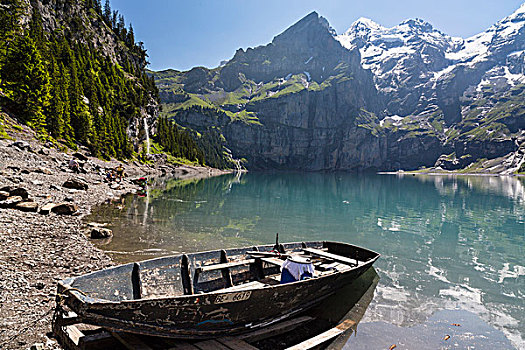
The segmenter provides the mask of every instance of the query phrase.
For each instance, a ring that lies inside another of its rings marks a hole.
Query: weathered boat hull
[[[219,335],[240,333],[278,321],[301,312],[315,305],[345,285],[349,283],[371,267],[379,255],[373,252],[346,244],[325,242],[333,251],[351,256],[354,251],[365,261],[353,268],[311,279],[285,284],[280,284],[236,291],[229,291],[167,297],[158,297],[146,295],[144,299],[128,300],[118,288],[115,293],[119,294],[115,301],[101,300],[83,295],[72,288],[88,290],[89,274],[85,278],[65,280],[59,284],[59,292],[67,292],[70,296],[66,302],[80,317],[83,322],[94,324],[111,329],[157,336],[198,339],[215,337]],[[170,268],[174,270],[179,270],[178,257],[151,260],[141,263],[141,271],[146,278],[153,275],[159,276],[160,272]],[[212,260],[216,258],[216,251],[189,255],[190,261],[205,260],[208,254]],[[241,254],[253,248],[227,250],[229,255]],[[87,295],[97,296],[96,290],[109,287],[102,282]],[[301,243],[284,244],[287,250],[300,249]],[[110,280],[109,274],[102,274],[99,279],[91,278],[92,282]],[[323,242],[308,242],[307,247],[323,247]],[[273,246],[259,246],[260,251],[270,251]],[[121,274],[115,274],[114,288],[119,282]],[[170,281],[163,280],[155,286],[168,285]],[[208,283],[219,283],[223,278],[218,278]],[[127,291],[125,295],[132,296],[134,291]],[[178,281],[176,277],[171,284],[176,286]],[[250,273],[241,271],[238,277]],[[134,269],[124,264],[121,268]],[[191,267],[193,273],[196,267],[193,263]]]

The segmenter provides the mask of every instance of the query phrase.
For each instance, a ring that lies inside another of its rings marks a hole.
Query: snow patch
[[[523,54],[525,51],[525,50],[519,50],[521,51],[516,51],[512,52],[506,56],[510,57],[519,56]]]
[[[380,122],[380,126],[382,127],[386,121],[390,120],[393,121],[393,125],[395,126],[399,126],[403,123],[400,122],[405,118],[397,115],[392,115],[394,116],[390,116],[383,118]]]
[[[481,57],[487,54],[489,46],[492,41],[493,37],[493,33],[489,32],[483,32],[472,37],[466,40],[463,45],[462,49],[456,52],[449,52],[445,53],[445,57],[451,60],[460,62],[469,60],[476,56],[479,58],[475,60],[478,61],[482,58]]]
[[[463,48],[459,51],[446,53],[446,58],[457,61],[464,61],[471,60],[474,62],[478,62],[484,60],[489,53],[489,49],[491,45],[504,41],[508,42],[519,35],[525,25],[525,3],[519,9],[509,16],[496,23],[485,31],[465,40]]]
[[[497,66],[487,72],[481,82],[477,85],[476,90],[477,92],[481,92],[483,87],[489,85],[500,86],[506,82],[506,83],[512,87],[518,84],[525,83],[525,76],[522,74],[512,74],[507,66]]]
[[[521,74],[514,74],[510,72],[509,68],[505,66],[504,69],[505,74],[504,76],[507,80],[510,85],[513,86],[517,84],[515,83],[524,83],[525,81],[525,76]]]
[[[511,271],[509,263],[504,263],[504,267],[499,271],[499,278],[498,282],[499,284],[503,283],[504,280],[510,278],[514,279],[518,279],[521,276],[525,276],[525,267],[519,265],[515,265]]]
[[[393,43],[395,42],[404,43],[404,41],[402,37],[394,35],[385,35],[381,37],[380,40],[387,43]]]

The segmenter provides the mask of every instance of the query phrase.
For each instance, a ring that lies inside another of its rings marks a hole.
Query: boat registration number
[[[249,299],[251,295],[251,291],[244,291],[242,292],[226,294],[219,295],[215,300],[215,304],[217,304],[235,302],[241,301]]]

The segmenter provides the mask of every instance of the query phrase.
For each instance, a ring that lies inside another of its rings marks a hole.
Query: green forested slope
[[[143,129],[142,119],[148,114],[155,114],[158,101],[158,91],[153,80],[145,72],[147,54],[142,42],[136,44],[132,26],[126,27],[124,17],[111,8],[108,0],[103,7],[99,0],[86,0],[75,2],[64,0],[38,1],[0,0],[0,108],[36,130],[40,138],[60,142],[72,148],[82,145],[88,147],[94,156],[106,158],[130,158],[138,148],[129,135],[128,128],[133,122]],[[213,166],[222,165],[213,161],[218,156],[200,149],[201,136],[190,130],[182,132],[174,125],[160,129],[154,139],[170,153],[177,157]]]
[[[128,30],[123,27],[123,16],[114,28],[112,23],[106,23],[112,26],[114,33],[129,50],[130,54],[123,62],[114,62],[108,57],[104,56],[90,44],[77,42],[66,35],[65,31],[57,30],[48,34],[44,31],[40,14],[36,5],[32,6],[29,25],[25,27],[19,23],[28,10],[19,0],[9,0],[2,3],[7,10],[1,14],[1,52],[0,70],[2,97],[2,105],[20,120],[33,127],[42,136],[64,141],[72,147],[76,143],[88,146],[96,156],[124,158],[131,156],[133,150],[126,133],[128,122],[131,118],[140,116],[140,108],[146,106],[150,98],[155,99],[157,94],[153,81],[144,73],[145,59],[145,50],[134,42],[133,29]],[[86,6],[91,16],[104,16],[97,2],[87,1]],[[71,23],[80,22],[79,18],[71,18]]]

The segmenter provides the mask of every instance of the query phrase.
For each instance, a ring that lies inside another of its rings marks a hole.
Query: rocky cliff
[[[216,128],[220,130],[235,157],[246,159],[246,166],[253,168],[277,168],[315,170],[384,170],[415,169],[434,166],[452,170],[488,168],[494,172],[512,172],[520,170],[523,161],[522,142],[524,125],[525,5],[481,34],[468,39],[450,37],[421,19],[408,20],[392,28],[386,28],[368,19],[359,19],[343,35],[336,35],[325,19],[313,12],[278,36],[268,45],[245,50],[239,49],[231,60],[216,69],[198,67],[187,72],[167,71],[154,73],[166,108],[164,113],[181,125],[201,130]]]
[[[443,154],[435,165],[454,170],[476,166],[485,163],[498,172],[513,172],[520,169],[523,159],[522,145],[523,140],[522,131],[524,124],[523,103],[525,78],[523,74],[525,35],[525,5],[515,12],[474,37],[466,39],[450,37],[434,28],[430,24],[419,19],[406,21],[392,28],[385,28],[367,19],[359,19],[348,31],[336,38],[348,49],[359,48],[362,56],[362,66],[374,72],[374,80],[381,96],[387,105],[386,115],[396,116],[399,128],[404,129],[419,122],[422,129],[435,133],[441,140]],[[500,161],[490,162],[485,161],[496,158]]]

